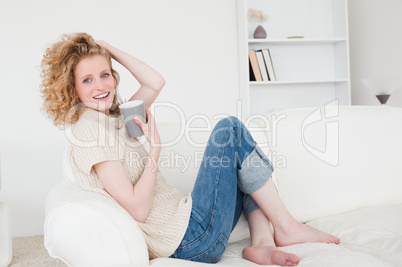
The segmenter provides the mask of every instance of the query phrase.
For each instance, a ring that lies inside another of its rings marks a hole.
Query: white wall
[[[62,173],[61,165],[62,153],[66,143],[64,132],[57,129],[45,115],[40,112],[41,102],[39,90],[40,79],[38,67],[41,61],[44,49],[63,33],[83,31],[90,33],[96,39],[103,39],[149,63],[165,77],[167,84],[157,101],[175,103],[180,108],[187,118],[195,114],[204,114],[209,117],[220,114],[236,115],[238,94],[237,30],[236,23],[236,3],[232,0],[150,0],[146,1],[132,0],[106,1],[107,0],[65,1],[41,0],[5,1],[1,0],[0,17],[0,63],[1,98],[0,112],[1,124],[0,139],[2,182],[0,197],[8,202],[11,212],[12,236],[20,236],[42,234],[43,230],[45,198],[51,187],[61,179]],[[120,72],[121,80],[120,88],[122,97],[128,99],[134,92],[138,85],[126,70],[116,64],[116,69]],[[178,121],[178,113],[172,109],[160,108],[155,111],[156,121]]]
[[[402,77],[402,17],[400,13],[402,9],[402,1],[398,0],[349,0],[349,18],[350,52],[351,71],[352,101],[352,105],[379,105],[378,101],[372,93],[362,84],[361,79],[364,78],[388,76],[397,76]],[[386,105],[402,107],[402,85],[390,98]]]

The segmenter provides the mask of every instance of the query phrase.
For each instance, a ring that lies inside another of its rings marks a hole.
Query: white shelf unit
[[[347,0],[237,0],[238,22],[239,68],[240,95],[243,117],[247,117],[254,114],[263,114],[273,109],[298,108],[306,107],[323,106],[337,99],[340,105],[350,105],[351,100],[350,83],[349,50],[347,13]],[[252,49],[269,49],[276,75],[276,81],[265,81],[261,82],[249,81],[249,65],[248,52]],[[268,21],[262,24],[267,33],[267,39],[253,39],[253,32],[257,26],[248,22],[247,12],[249,8],[253,8],[264,11],[268,16]],[[302,36],[305,38],[287,38],[291,36]]]

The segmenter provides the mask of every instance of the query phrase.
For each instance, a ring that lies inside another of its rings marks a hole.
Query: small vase
[[[259,25],[254,32],[254,38],[266,38],[267,35],[265,29],[260,25]]]

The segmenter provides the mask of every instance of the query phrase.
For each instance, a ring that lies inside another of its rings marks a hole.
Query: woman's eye
[[[103,78],[109,77],[109,74],[105,73],[107,74],[103,74],[102,77]]]
[[[84,80],[83,83],[87,83],[91,81],[92,80],[88,78]]]

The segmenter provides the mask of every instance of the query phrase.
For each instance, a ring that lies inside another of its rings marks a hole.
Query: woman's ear
[[[117,84],[117,79],[114,73],[113,72],[113,76],[114,80],[113,78],[114,82],[114,87],[113,85],[114,89],[115,90],[116,90]]]

